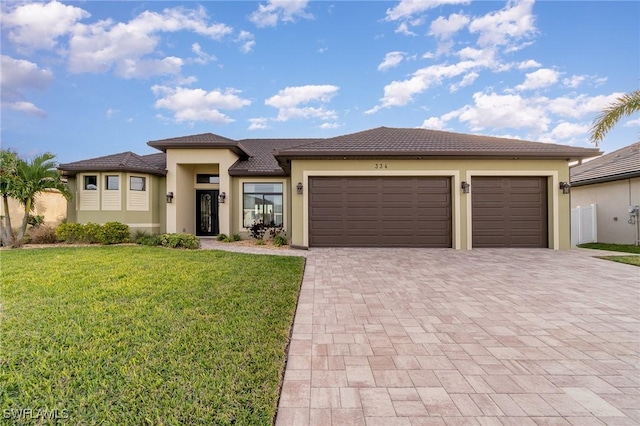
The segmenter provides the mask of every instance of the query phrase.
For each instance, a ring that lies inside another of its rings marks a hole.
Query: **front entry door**
[[[218,211],[218,190],[196,190],[196,236],[211,236],[219,234]]]

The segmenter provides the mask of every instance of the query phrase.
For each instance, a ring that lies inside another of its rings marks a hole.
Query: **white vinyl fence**
[[[571,238],[572,246],[579,244],[593,242],[597,242],[597,205],[592,204],[587,206],[579,206],[571,210]]]

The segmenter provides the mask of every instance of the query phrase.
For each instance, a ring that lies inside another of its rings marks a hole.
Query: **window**
[[[216,184],[220,182],[218,174],[197,174],[196,179],[196,183],[201,184]]]
[[[283,224],[283,184],[279,183],[243,183],[243,190],[244,195],[243,204],[243,226],[246,228],[250,227],[254,222],[261,222],[269,226],[278,226]]]
[[[105,178],[105,186],[106,190],[119,190],[119,176],[115,175],[107,175]]]
[[[84,189],[87,190],[97,190],[97,184],[98,180],[97,175],[85,175],[84,178]]]
[[[130,178],[130,190],[133,191],[145,191],[146,189],[146,177],[132,176]]]

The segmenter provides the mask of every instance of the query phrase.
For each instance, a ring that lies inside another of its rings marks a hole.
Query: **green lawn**
[[[583,244],[579,244],[578,247],[583,248],[603,250],[636,254],[640,254],[640,246],[617,244],[595,243],[587,243]],[[599,258],[632,265],[640,266],[640,256],[628,255],[623,256],[599,256]]]
[[[103,424],[114,425],[225,424],[270,425],[275,415],[288,338],[301,282],[304,260],[298,257],[251,255],[214,251],[188,251],[136,246],[99,247],[14,250],[1,252],[0,371],[0,410],[57,410],[67,424]],[[24,424],[34,424],[29,417]]]

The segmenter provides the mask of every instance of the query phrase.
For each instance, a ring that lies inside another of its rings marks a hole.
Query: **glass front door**
[[[196,190],[196,236],[211,236],[219,234],[218,211],[218,190]]]

